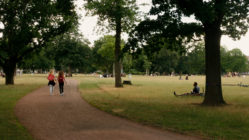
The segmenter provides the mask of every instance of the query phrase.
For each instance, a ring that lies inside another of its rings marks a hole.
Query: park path
[[[111,115],[101,111],[91,106],[82,99],[78,90],[77,89],[78,82],[70,79],[65,87],[65,96],[58,96],[58,84],[55,88],[55,92],[57,95],[50,96],[48,87],[43,87],[27,95],[20,100],[17,104],[15,109],[15,113],[20,121],[28,130],[35,139],[40,140],[197,140],[198,138],[193,137],[179,134],[145,126],[120,118]]]

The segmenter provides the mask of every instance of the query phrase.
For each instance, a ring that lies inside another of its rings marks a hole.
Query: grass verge
[[[28,93],[29,93],[45,84],[46,82],[44,75],[33,75],[35,76],[28,75],[25,75],[21,76],[17,76],[15,79],[15,85],[10,85],[8,86],[4,85],[4,79],[0,77],[0,139],[3,140],[32,140],[32,138],[25,128],[18,122],[18,120],[14,114],[14,109],[17,102],[20,99]]]
[[[221,107],[205,107],[198,105],[203,101],[203,97],[176,97],[173,95],[173,91],[180,93],[186,92],[191,90],[194,81],[198,82],[202,91],[205,81],[204,77],[192,76],[191,75],[190,80],[178,80],[178,77],[147,77],[137,76],[132,78],[133,85],[122,88],[114,88],[114,79],[101,79],[94,77],[81,76],[83,77],[78,76],[77,79],[81,81],[80,88],[79,86],[83,98],[92,105],[102,110],[140,123],[186,134],[200,136],[212,139],[226,139],[230,140],[239,139],[249,139],[249,88],[234,86],[223,86],[223,95],[226,101],[229,105]],[[236,84],[241,82],[245,84],[249,84],[249,77],[244,78],[223,78],[223,83],[232,84]]]

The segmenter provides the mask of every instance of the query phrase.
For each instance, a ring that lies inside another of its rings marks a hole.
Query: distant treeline
[[[90,47],[90,43],[82,38],[72,37],[69,35],[64,35],[59,37],[58,37],[47,45],[41,52],[28,57],[23,61],[18,64],[18,67],[27,71],[31,71],[35,70],[46,71],[53,68],[60,70],[62,69],[68,72],[91,73],[96,72],[109,73],[113,73],[114,53],[114,47],[115,37],[107,35],[94,42],[94,47]],[[123,72],[135,74],[144,74],[157,73],[167,75],[172,73],[193,74],[205,74],[205,59],[204,44],[200,43],[190,49],[185,51],[184,53],[167,48],[167,46],[163,46],[155,52],[149,52],[145,49],[140,50],[139,53],[133,53],[123,52],[122,61]],[[242,53],[240,49],[227,50],[225,47],[221,47],[221,67],[222,73],[233,72],[249,72],[249,62],[247,57]],[[123,49],[126,43],[122,40],[122,47]]]

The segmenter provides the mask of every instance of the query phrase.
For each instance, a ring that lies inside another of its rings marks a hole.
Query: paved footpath
[[[149,127],[142,125],[120,118],[111,115],[97,109],[91,106],[82,99],[79,92],[77,89],[78,82],[74,80],[68,80],[68,84],[65,87],[65,96],[59,96],[58,93],[58,84],[55,88],[55,92],[57,95],[49,96],[49,89],[47,86],[39,89],[29,94],[21,99],[17,104],[15,109],[15,113],[22,124],[25,126],[35,139],[40,140],[198,140],[199,138],[183,135],[154,128]]]

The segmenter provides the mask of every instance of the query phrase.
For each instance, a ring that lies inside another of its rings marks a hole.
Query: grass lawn
[[[4,85],[4,80],[1,76],[0,81],[0,139],[3,140],[31,140],[32,138],[25,128],[20,124],[14,114],[14,108],[17,101],[28,93],[29,93],[43,85],[45,85],[47,81],[45,77],[45,75],[32,75],[34,76],[28,75],[24,75],[20,76],[15,77],[15,85],[7,86]]]
[[[223,95],[225,100],[229,105],[221,107],[206,107],[198,105],[203,102],[203,97],[176,97],[172,94],[174,90],[177,93],[189,92],[193,87],[193,83],[194,81],[198,82],[202,92],[203,90],[205,77],[197,76],[190,76],[188,81],[186,80],[178,80],[178,77],[168,77],[164,76],[158,77],[132,76],[132,86],[125,85],[124,88],[114,88],[114,79],[110,78],[105,79],[101,79],[91,76],[78,76],[75,78],[81,81],[80,88],[79,86],[83,98],[91,104],[96,107],[107,112],[139,122],[143,124],[159,127],[164,129],[192,135],[200,136],[205,138],[216,139],[221,139],[236,140],[249,139],[249,87],[229,86],[223,86]],[[241,82],[244,84],[249,84],[249,77],[244,78],[240,77],[235,78],[222,78],[223,84],[237,84]]]

